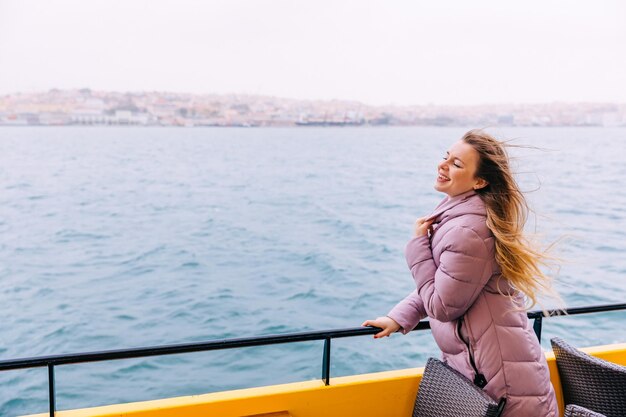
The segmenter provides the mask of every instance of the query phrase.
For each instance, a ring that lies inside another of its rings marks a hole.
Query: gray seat
[[[626,417],[626,367],[615,364],[589,355],[573,347],[560,338],[552,338],[551,343],[556,359],[558,371],[560,376],[565,405],[574,404],[588,409],[607,417]]]
[[[564,417],[606,417],[605,415],[597,413],[582,407],[575,405],[571,404],[566,407]]]
[[[498,417],[504,407],[504,401],[498,404],[471,381],[457,371],[446,364],[434,358],[429,358],[420,384],[414,407],[413,417]]]

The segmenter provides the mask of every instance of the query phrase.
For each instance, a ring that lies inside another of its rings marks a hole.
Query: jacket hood
[[[428,217],[428,219],[435,219],[433,224],[441,224],[451,219],[461,215],[470,214],[481,215],[486,217],[487,213],[484,203],[475,190],[472,189],[468,191],[453,197],[446,196],[436,207],[432,213]]]

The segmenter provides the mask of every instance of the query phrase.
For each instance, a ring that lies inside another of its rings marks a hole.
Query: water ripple
[[[3,282],[0,299],[1,358],[100,350],[354,326],[385,313],[415,287],[402,254],[415,218],[431,211],[443,196],[432,188],[436,165],[446,144],[457,140],[463,129],[397,127],[386,129],[82,129],[0,129],[2,180],[0,208],[0,276]],[[537,229],[552,240],[566,233],[576,237],[563,245],[570,262],[564,264],[556,284],[569,306],[622,302],[625,294],[626,198],[618,194],[625,177],[620,158],[626,146],[626,129],[553,129],[511,129],[509,134],[524,143],[557,149],[548,160],[541,154],[519,160],[523,187],[538,190],[527,195],[538,214]],[[219,352],[215,351],[141,360],[70,366],[59,371],[59,394],[65,408],[75,408],[164,397],[319,377],[322,342]],[[333,341],[333,375],[419,366],[439,351],[429,334],[423,333],[377,341],[361,338]],[[546,320],[545,336],[559,335],[580,346],[612,340],[626,341],[623,329],[624,314],[602,314]],[[45,371],[0,374],[0,415],[19,415],[46,411]],[[23,165],[24,158],[38,163]]]

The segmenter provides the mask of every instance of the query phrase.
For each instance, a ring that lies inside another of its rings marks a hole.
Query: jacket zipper
[[[464,339],[461,334],[461,327],[464,320],[462,316],[457,323],[457,332],[459,337],[467,347],[469,356],[469,361],[474,371],[475,375],[474,380],[474,384],[482,389],[487,385],[487,380],[483,374],[479,372],[475,364],[474,356],[469,342]]]

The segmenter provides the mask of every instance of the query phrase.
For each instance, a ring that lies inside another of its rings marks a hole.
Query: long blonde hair
[[[479,153],[479,161],[475,176],[484,179],[489,185],[475,190],[485,204],[487,212],[487,226],[495,236],[496,260],[502,271],[502,276],[510,285],[523,293],[526,297],[528,309],[536,304],[540,293],[548,294],[558,301],[562,301],[552,286],[552,279],[541,270],[540,266],[554,267],[552,262],[560,259],[547,254],[550,248],[539,250],[536,243],[531,242],[523,232],[528,216],[529,206],[512,173],[506,146],[515,146],[497,140],[482,130],[476,129],[468,132],[462,137],[462,141],[472,146]]]

